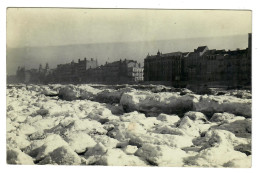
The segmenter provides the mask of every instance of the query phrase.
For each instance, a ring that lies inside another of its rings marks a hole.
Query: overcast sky
[[[183,38],[210,37],[216,37],[238,35],[243,35],[251,32],[251,11],[214,10],[153,10],[97,9],[79,9],[45,8],[9,8],[7,11],[7,46],[12,47],[51,46],[77,44],[97,43],[118,42],[141,41],[148,41]]]

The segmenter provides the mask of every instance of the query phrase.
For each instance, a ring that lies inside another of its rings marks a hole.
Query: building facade
[[[143,69],[140,64],[133,60],[129,60],[125,59],[126,60],[121,60],[109,63],[106,62],[105,65],[101,65],[100,67],[92,69],[88,69],[87,73],[89,77],[87,82],[93,82],[112,83],[119,83],[138,82],[143,81]]]
[[[157,55],[151,55],[151,56],[148,54],[144,61],[144,80],[147,81],[177,81],[181,80],[182,76],[181,72],[182,60],[182,53],[178,52],[163,54],[158,50]]]
[[[73,61],[70,63],[65,64],[61,64],[57,65],[57,67],[54,72],[54,78],[55,82],[82,82],[86,81],[88,77],[87,74],[87,70],[93,68],[97,68],[98,66],[98,62],[92,58],[89,60],[88,61],[85,57],[83,60],[78,59],[78,61],[77,63]]]
[[[211,50],[206,46],[201,46],[196,49],[192,52],[184,52],[186,53],[176,52],[163,54],[158,51],[156,55],[149,55],[145,58],[144,63],[144,81],[170,81],[174,84],[182,83],[187,84],[195,84],[202,85],[200,84],[211,85],[240,86],[251,86],[251,33],[248,36],[249,40],[248,47],[249,48],[241,50],[239,49],[231,51],[211,49]]]

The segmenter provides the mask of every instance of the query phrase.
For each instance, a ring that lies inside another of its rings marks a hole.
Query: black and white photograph
[[[248,9],[240,10],[208,9],[146,9],[102,8],[31,8],[9,7],[6,11],[6,161],[7,165],[62,165],[107,166],[168,167],[237,168],[252,168],[252,39],[255,35],[252,31],[252,11]]]

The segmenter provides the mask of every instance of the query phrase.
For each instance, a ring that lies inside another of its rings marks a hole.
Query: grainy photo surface
[[[7,81],[6,98],[7,102],[6,115],[6,140],[7,164],[36,165],[95,165],[118,166],[211,167],[224,167],[247,168],[251,167],[251,115],[252,96],[251,91],[252,30],[251,11],[241,10],[176,10],[142,9],[90,9],[68,8],[7,8]]]

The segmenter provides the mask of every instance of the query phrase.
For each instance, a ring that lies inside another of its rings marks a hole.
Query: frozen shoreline
[[[251,93],[247,91],[226,91],[218,95],[197,95],[186,89],[174,92],[158,88],[136,89],[130,86],[106,89],[105,85],[100,89],[85,85],[22,85],[18,87],[7,87],[7,162],[11,164],[40,164],[97,165],[140,166],[157,166],[228,167],[251,167]]]

